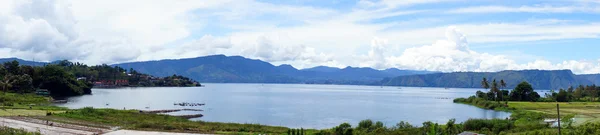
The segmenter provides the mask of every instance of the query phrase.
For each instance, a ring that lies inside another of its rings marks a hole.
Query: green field
[[[66,111],[55,111],[37,110],[19,109],[0,109],[0,117],[3,116],[46,116],[47,112],[56,113],[63,113]]]
[[[536,112],[540,112],[548,114],[557,115],[556,104],[559,104],[561,116],[572,114],[576,115],[575,125],[579,125],[588,122],[600,122],[600,102],[570,102],[566,103],[552,102],[509,102],[508,105],[510,108],[514,108],[518,110],[522,110]]]

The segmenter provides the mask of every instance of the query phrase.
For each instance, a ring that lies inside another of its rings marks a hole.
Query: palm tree
[[[487,79],[487,78],[484,77],[482,80],[481,85],[487,92],[487,89],[491,88],[490,87],[489,83]],[[489,96],[485,96],[486,100],[488,97]]]
[[[502,90],[507,87],[505,86],[507,85],[505,81],[502,79],[501,78],[500,85],[500,86]],[[504,94],[503,96],[504,93],[502,92],[501,100],[505,101],[504,100],[504,97],[503,99]]]
[[[2,86],[2,90],[4,93],[5,94],[8,90],[8,89],[12,87],[12,85],[13,81],[10,79],[9,79],[8,75],[3,77],[5,78],[4,79],[0,81],[0,86]]]
[[[490,88],[489,83],[485,77],[484,77],[481,83],[481,85],[485,90],[486,88],[486,90]]]
[[[500,92],[501,92],[498,88],[498,84],[496,80],[494,79],[492,82],[492,84],[490,92],[494,93],[496,95],[494,100],[496,100],[499,104],[499,100],[497,99],[499,99],[501,95]]]

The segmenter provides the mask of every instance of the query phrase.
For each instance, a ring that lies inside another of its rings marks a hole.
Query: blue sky
[[[600,73],[600,55],[595,51],[600,49],[600,0],[501,1],[487,0],[258,0],[210,0],[194,1],[131,0],[123,1],[115,0],[97,1],[75,0],[54,0],[42,1],[0,0],[0,57],[14,57],[47,61],[66,59],[93,64],[197,57],[216,54],[237,55],[270,62],[275,65],[290,64],[297,68],[306,68],[321,65],[339,67],[351,66],[360,67],[413,69],[451,72],[456,71],[494,71],[520,69],[570,69],[579,74]]]

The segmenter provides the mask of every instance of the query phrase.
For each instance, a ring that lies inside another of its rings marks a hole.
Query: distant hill
[[[465,72],[443,73],[438,73],[422,75],[413,75],[401,76],[389,79],[385,79],[380,82],[384,85],[399,86],[430,87],[450,87],[473,88],[480,88],[482,78],[487,78],[491,82],[494,78],[499,82],[501,78],[505,80],[509,88],[514,88],[519,82],[526,81],[532,84],[535,89],[552,89],[567,88],[572,85],[587,85],[600,82],[600,77],[597,75],[575,75],[569,70],[507,70],[508,71],[494,72]]]
[[[569,70],[510,70],[498,72],[462,72],[446,73],[426,71],[404,70],[393,68],[382,70],[378,70],[370,68],[349,67],[341,68],[321,66],[299,70],[287,64],[276,66],[264,61],[246,58],[238,56],[213,55],[202,57],[181,59],[135,62],[118,64],[112,66],[119,66],[126,69],[132,68],[144,73],[161,77],[170,76],[174,74],[185,76],[201,82],[230,83],[306,83],[329,84],[352,84],[427,87],[450,87],[473,88],[480,88],[480,82],[483,77],[487,77],[490,81],[494,79],[498,80],[503,79],[507,82],[508,88],[512,88],[521,81],[528,81],[537,89],[552,89],[567,88],[572,85],[584,85],[595,84],[600,85],[600,74],[593,74],[575,75]],[[48,62],[37,62],[24,60],[16,58],[0,58],[0,63],[16,60],[22,65],[42,66]]]
[[[425,74],[432,72],[424,71],[400,70],[396,69],[382,70],[378,70],[370,68],[365,68],[347,67],[342,69],[338,68],[321,66],[299,70],[289,65],[285,65],[275,66],[269,63],[260,60],[250,59],[238,56],[213,55],[209,56],[183,59],[165,60],[124,63],[113,65],[122,67],[126,69],[132,68],[141,72],[157,76],[168,76],[174,74],[183,75],[202,82],[246,83],[305,83],[334,84],[369,84],[377,82],[386,77],[393,77],[403,75]]]
[[[341,70],[340,68],[332,67],[322,66],[319,66],[310,68],[302,69],[304,71],[309,71],[324,72],[335,72]]]
[[[594,84],[599,85],[600,85],[600,74],[585,74],[581,75],[577,75],[579,79],[582,79],[586,81],[589,81]]]
[[[20,65],[38,66],[42,66],[47,64],[49,64],[45,62],[41,62],[29,61],[16,58],[0,58],[0,63],[10,62],[15,60],[18,61]]]

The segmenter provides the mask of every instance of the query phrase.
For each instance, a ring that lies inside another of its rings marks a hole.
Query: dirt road
[[[39,132],[44,135],[92,135],[96,134],[115,135],[208,135],[206,134],[201,134],[179,133],[162,132],[146,131],[122,130],[112,131],[108,129],[91,127],[69,124],[53,122],[50,121],[46,123],[48,121],[33,118],[31,117],[0,117],[0,126],[4,126],[17,129],[23,129],[27,131],[34,132]]]
[[[32,132],[40,132],[41,134],[48,135],[91,135],[96,134],[95,132],[65,128],[53,126],[42,124],[28,122],[1,117],[0,118],[0,126],[4,126],[17,129],[23,129]]]

